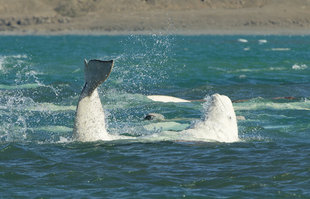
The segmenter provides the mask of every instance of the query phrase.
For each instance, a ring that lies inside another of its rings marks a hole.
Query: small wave
[[[292,69],[297,70],[303,70],[308,68],[309,67],[305,64],[297,65],[299,64],[294,64],[292,67]]]
[[[34,127],[22,126],[15,123],[16,124],[8,124],[0,129],[0,141],[11,142],[28,141],[37,142],[41,144],[52,143],[62,143],[71,142],[72,140],[71,133],[73,129],[65,126],[48,126]]]
[[[20,110],[31,111],[46,112],[50,112],[69,111],[74,111],[76,110],[76,106],[70,105],[56,105],[52,103],[38,103],[34,102],[32,98],[26,97],[12,97],[8,96],[10,97],[5,97],[4,99],[6,103],[2,104],[0,104],[0,110]]]
[[[258,42],[260,45],[263,44],[267,43],[267,40],[263,39],[259,39],[261,40],[258,40]]]
[[[26,59],[29,57],[27,55],[23,54],[17,54],[19,55],[14,55],[6,56],[10,58],[21,59]]]
[[[266,125],[262,127],[265,129],[277,129],[288,128],[292,126],[293,125]]]
[[[50,112],[67,111],[74,111],[76,110],[76,106],[68,105],[70,106],[61,105],[57,105],[50,103],[42,103],[31,106],[24,108],[29,111],[34,111],[45,112],[52,111]]]
[[[73,73],[77,73],[81,71],[81,70],[82,69],[78,68],[73,71],[71,72]]]
[[[229,71],[227,72],[231,73],[235,73],[242,72],[242,73],[247,72],[256,72],[271,71],[283,71],[288,69],[284,67],[269,67],[267,68],[245,68],[237,69]]]
[[[260,110],[264,109],[279,110],[310,110],[310,101],[307,101],[307,100],[303,102],[294,102],[284,103],[266,102],[256,102],[252,101],[243,103],[235,103],[234,106],[235,110],[239,111],[242,110]]]
[[[43,131],[52,132],[61,133],[70,132],[74,129],[64,126],[43,126],[41,127],[33,128],[33,130]]]
[[[271,48],[271,51],[289,51],[292,49],[288,48]]]
[[[169,131],[173,130],[174,131],[178,131],[186,129],[186,128],[190,126],[187,124],[183,124],[175,122],[157,122],[159,123],[155,123],[149,124],[144,126],[145,129],[149,131],[159,131],[157,130],[165,131]]]
[[[0,89],[6,90],[10,90],[23,89],[31,89],[40,87],[40,85],[36,84],[29,84],[13,85],[8,85],[0,84]]]
[[[247,43],[248,41],[248,40],[240,38],[237,40],[242,43]]]

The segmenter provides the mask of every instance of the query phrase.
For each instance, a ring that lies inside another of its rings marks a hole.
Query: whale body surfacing
[[[213,94],[210,99],[207,99],[205,110],[204,109],[205,114],[201,121],[197,122],[192,128],[182,131],[183,135],[190,136],[197,139],[210,140],[222,142],[234,142],[239,141],[238,133],[238,129],[236,116],[231,100],[227,96],[218,94]]]
[[[105,121],[105,116],[100,99],[98,94],[97,87],[107,79],[110,74],[113,67],[114,61],[112,60],[108,61],[94,60],[89,61],[85,60],[85,83],[81,93],[77,107],[73,135],[75,140],[82,141],[110,140],[113,138],[106,132]]]

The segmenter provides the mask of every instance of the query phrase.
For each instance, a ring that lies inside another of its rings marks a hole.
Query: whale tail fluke
[[[91,95],[94,90],[102,83],[107,79],[110,74],[113,67],[114,61],[112,60],[108,61],[96,60],[91,60],[87,61],[86,59],[84,60],[85,66],[85,87],[83,88],[87,88],[87,91],[88,95]]]

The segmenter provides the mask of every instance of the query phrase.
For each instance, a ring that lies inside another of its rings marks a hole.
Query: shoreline
[[[65,35],[98,36],[111,36],[134,35],[182,35],[186,36],[213,35],[223,36],[228,35],[226,36],[232,35],[230,36],[237,35],[243,35],[248,36],[246,35],[269,36],[275,35],[282,36],[306,36],[310,35],[310,29],[305,30],[305,29],[296,30],[288,29],[266,29],[262,30],[252,29],[235,30],[212,29],[208,30],[176,30],[172,31],[168,30],[151,30],[135,31],[125,30],[119,31],[117,30],[113,31],[99,30],[95,31],[85,30],[71,30],[49,31],[0,31],[0,36],[58,36]]]
[[[52,1],[42,0],[33,0],[29,1],[19,0],[14,1],[0,0],[0,35],[148,35],[152,34],[169,35],[310,35],[310,0],[229,0],[202,0],[198,1],[178,0],[139,0],[123,1],[101,0],[86,1],[76,0],[65,1],[57,0]]]

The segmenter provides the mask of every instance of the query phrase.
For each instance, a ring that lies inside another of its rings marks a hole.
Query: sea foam
[[[299,64],[294,64],[292,67],[292,69],[297,70],[303,70],[308,68],[309,67],[305,64],[297,65]]]

